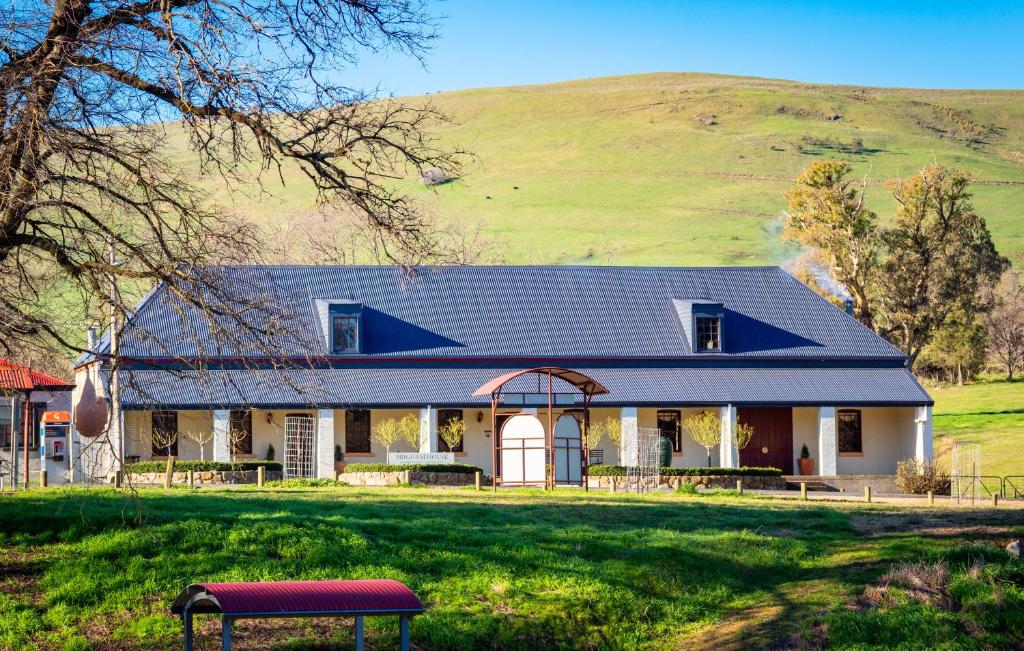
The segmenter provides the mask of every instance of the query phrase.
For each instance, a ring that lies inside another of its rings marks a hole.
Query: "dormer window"
[[[712,352],[721,351],[721,317],[700,316],[695,317],[697,349],[701,351]]]
[[[325,344],[325,351],[329,354],[336,355],[361,353],[363,348],[362,317],[362,304],[351,300],[339,299],[315,299],[315,306],[319,317]]]
[[[336,354],[345,353],[356,353],[359,349],[358,341],[359,327],[359,317],[348,315],[339,315],[335,314],[331,315],[332,331],[332,352]]]
[[[725,352],[723,347],[724,335],[724,323],[725,311],[723,303],[705,299],[673,299],[673,303],[679,319],[682,330],[692,353],[720,353]]]

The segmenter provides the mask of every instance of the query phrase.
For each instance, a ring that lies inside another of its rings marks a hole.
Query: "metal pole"
[[[231,618],[222,616],[222,651],[230,651],[232,639],[232,629],[233,621]]]
[[[182,616],[184,632],[184,636],[183,645],[184,651],[193,651],[194,641],[194,637],[192,613],[187,607],[184,611]]]
[[[548,385],[547,389],[548,407],[548,456],[550,465],[549,470],[549,483],[552,490],[555,488],[555,453],[554,442],[553,419],[552,373],[548,370]]]
[[[355,629],[354,633],[355,637],[355,651],[364,651],[364,616],[355,616]]]
[[[491,420],[492,428],[491,432],[492,438],[492,491],[496,492],[498,470],[497,463],[498,448],[499,440],[498,441],[499,434],[496,423],[496,394],[492,393],[491,404]]]
[[[18,427],[19,423],[17,406],[16,393],[12,393],[10,398],[11,406],[11,479],[12,489],[17,490],[18,486]]]
[[[23,432],[24,438],[24,474],[25,488],[28,489],[30,482],[30,448],[31,416],[31,392],[26,392],[23,412],[24,412]]]
[[[410,645],[410,635],[409,616],[400,616],[400,647],[401,651],[409,651]]]

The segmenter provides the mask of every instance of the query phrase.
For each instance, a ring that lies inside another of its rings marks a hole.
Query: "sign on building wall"
[[[397,452],[388,454],[388,463],[392,465],[433,464],[447,464],[454,463],[454,453],[444,453]]]

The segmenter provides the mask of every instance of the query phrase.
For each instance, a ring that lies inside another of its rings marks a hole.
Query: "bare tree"
[[[1006,372],[1008,380],[1012,380],[1015,371],[1024,366],[1024,288],[1016,271],[1007,268],[992,293],[994,306],[991,312],[985,316],[984,323],[988,341],[988,349],[991,359]]]
[[[207,429],[203,429],[193,430],[191,429],[185,432],[183,437],[197,444],[199,449],[200,461],[205,461],[205,447],[214,440],[214,431]]]
[[[141,293],[161,282],[183,304],[213,311],[221,280],[209,274],[197,278],[196,270],[213,263],[257,260],[260,247],[256,230],[211,200],[194,179],[194,169],[220,177],[235,191],[261,186],[267,178],[283,178],[284,169],[297,169],[309,181],[321,205],[343,206],[361,219],[379,250],[389,259],[401,260],[433,247],[430,225],[415,203],[394,188],[394,181],[432,166],[453,174],[457,155],[436,149],[425,135],[428,124],[443,117],[432,108],[374,97],[336,82],[340,72],[356,64],[360,51],[394,51],[420,58],[434,36],[435,24],[418,0],[285,0],[269,3],[247,0],[24,0],[0,13],[0,345],[9,352],[52,339],[65,348],[81,348],[51,313],[52,296],[73,294],[123,316]],[[170,157],[173,142],[186,142],[194,160],[183,163]]]

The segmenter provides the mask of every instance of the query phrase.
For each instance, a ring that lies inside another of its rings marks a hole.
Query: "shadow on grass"
[[[269,493],[242,490],[211,493],[142,491],[147,525],[133,528],[128,498],[110,491],[59,491],[22,495],[4,502],[0,530],[5,544],[67,545],[65,553],[39,568],[43,608],[70,608],[80,626],[109,622],[106,634],[132,637],[128,621],[163,612],[177,591],[192,581],[219,581],[390,577],[406,582],[424,599],[429,612],[413,621],[413,639],[425,648],[559,648],[668,646],[747,609],[772,604],[771,613],[744,630],[767,641],[792,629],[808,616],[807,606],[848,594],[882,570],[880,557],[859,557],[852,552],[861,544],[846,512],[822,506],[700,499],[572,494],[496,494],[455,491],[280,491]],[[385,644],[394,642],[398,627],[388,620],[370,621],[369,632]],[[160,647],[174,640],[176,625],[167,619],[161,632],[145,632]],[[818,586],[823,595],[801,598],[797,585]],[[848,553],[851,560],[835,564],[828,555]],[[244,625],[238,641],[245,645]]]

